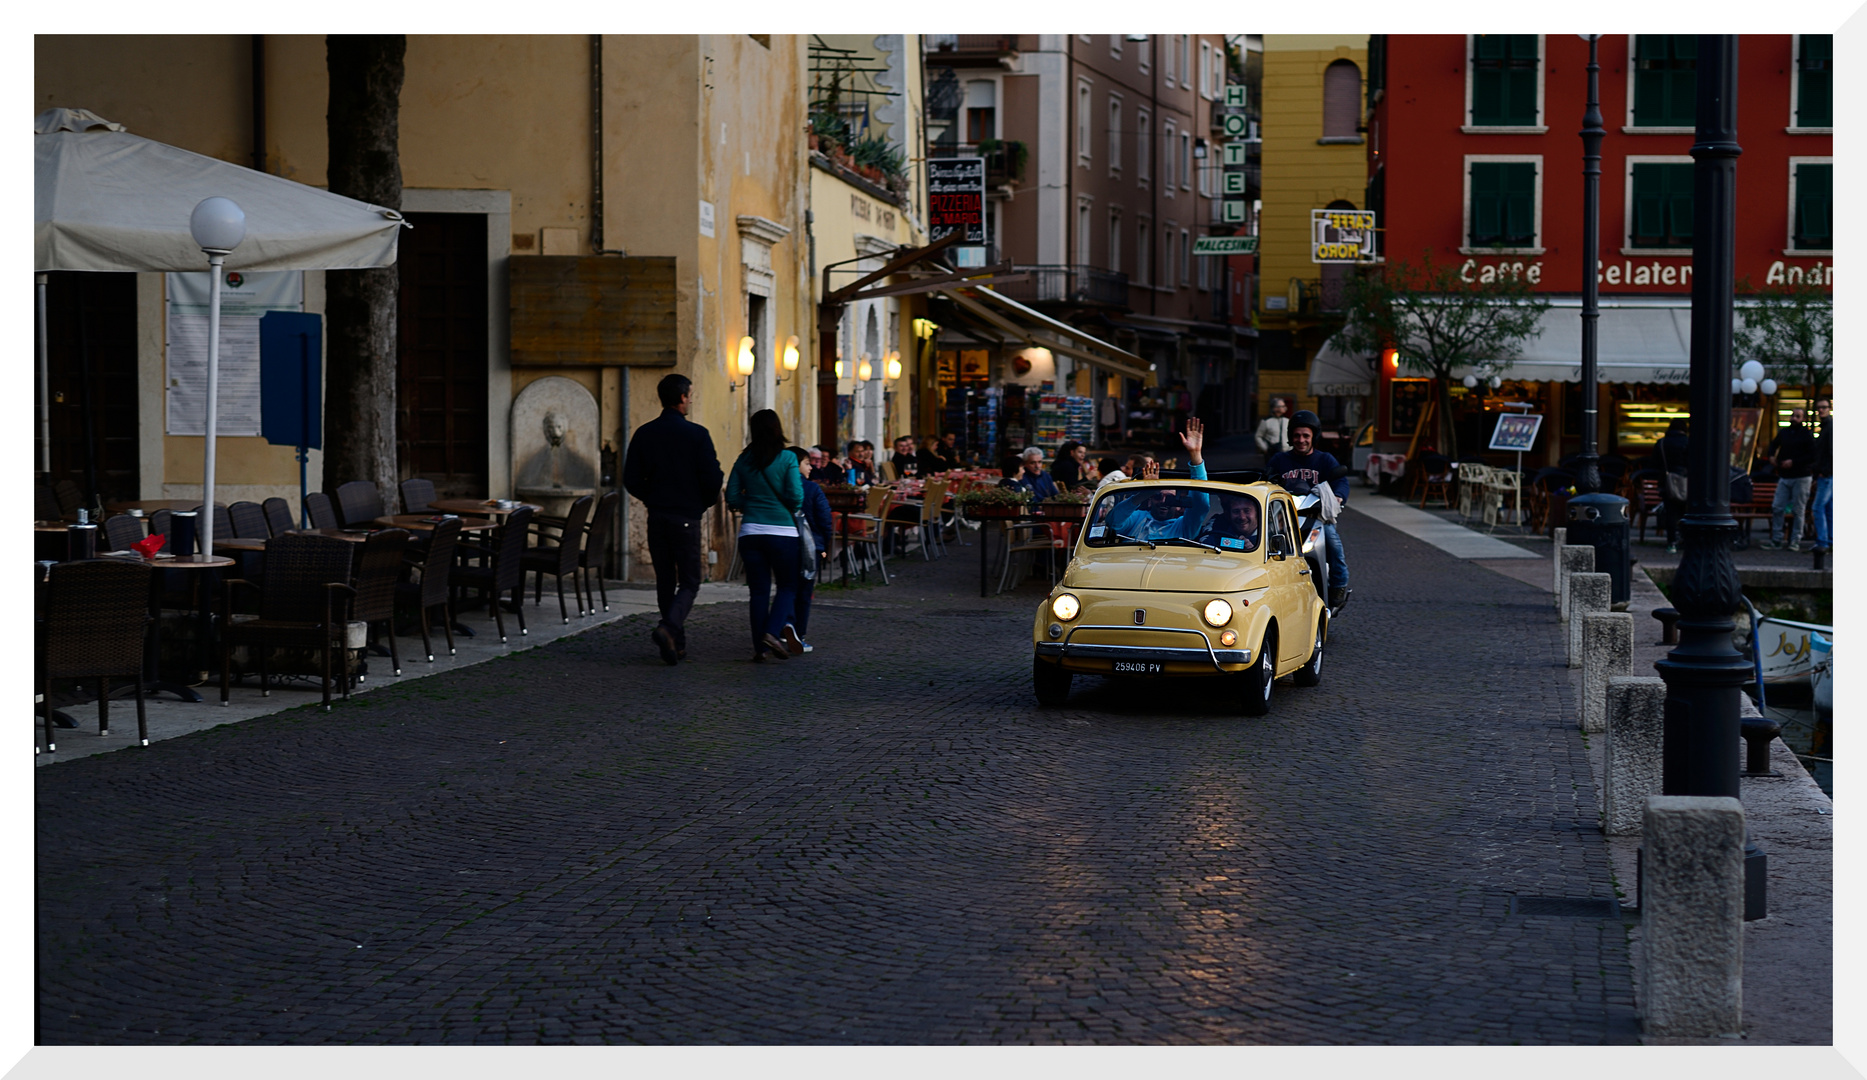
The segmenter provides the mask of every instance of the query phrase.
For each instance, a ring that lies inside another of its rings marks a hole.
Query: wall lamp
[[[902,372],[902,367],[899,350],[890,351],[886,359],[885,366],[886,378],[891,381],[900,379]]]
[[[792,373],[787,376],[780,376],[776,381],[781,384],[794,377],[800,363],[799,340],[796,335],[792,335],[787,338],[782,355],[782,367],[785,372]]]
[[[756,360],[754,352],[754,339],[750,336],[743,336],[739,342],[736,360],[736,372],[745,379],[740,382],[732,382],[729,375],[729,391],[735,391],[742,386],[749,384],[749,378],[756,366]]]
[[[867,353],[861,353],[856,372],[858,380],[864,382],[871,381],[874,373],[870,358]]]

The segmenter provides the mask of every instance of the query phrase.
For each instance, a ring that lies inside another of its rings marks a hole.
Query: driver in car
[[[1120,535],[1139,540],[1155,540],[1196,537],[1210,508],[1211,494],[1198,490],[1157,489],[1147,492],[1118,511],[1109,524]],[[1191,480],[1204,480],[1207,474],[1203,461],[1203,423],[1195,417],[1188,417],[1186,431],[1178,437],[1188,453]],[[1140,479],[1149,480],[1158,479],[1159,467],[1157,462],[1148,462]]]
[[[1198,538],[1223,550],[1252,551],[1257,549],[1260,521],[1260,513],[1256,502],[1248,497],[1230,496],[1223,499],[1221,509],[1208,524],[1205,533]]]

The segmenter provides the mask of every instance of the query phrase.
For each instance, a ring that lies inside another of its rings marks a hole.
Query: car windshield
[[[1194,485],[1133,487],[1123,490],[1128,485],[1113,485],[1100,494],[1087,518],[1085,543],[1091,547],[1109,547],[1138,544],[1169,544],[1181,541],[1192,541],[1228,552],[1256,552],[1261,538],[1262,507],[1254,496],[1234,490]]]

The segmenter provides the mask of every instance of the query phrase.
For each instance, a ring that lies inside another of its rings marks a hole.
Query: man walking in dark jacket
[[[1817,451],[1815,437],[1804,424],[1804,409],[1792,409],[1790,424],[1780,430],[1765,452],[1776,470],[1777,484],[1771,515],[1771,539],[1764,546],[1767,550],[1782,547],[1782,522],[1786,510],[1789,514],[1790,522],[1787,547],[1796,550],[1801,542],[1803,519],[1807,512]]]
[[[650,635],[664,662],[674,666],[685,654],[684,622],[696,599],[703,572],[702,516],[717,502],[724,476],[708,429],[687,419],[692,399],[691,380],[672,373],[661,380],[656,390],[663,407],[661,415],[638,428],[629,444],[623,472],[623,487],[647,507],[646,537],[656,578],[660,622]]]

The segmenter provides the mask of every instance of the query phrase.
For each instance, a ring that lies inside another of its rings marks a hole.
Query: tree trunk
[[[1436,423],[1440,442],[1440,451],[1453,461],[1459,461],[1459,452],[1456,429],[1451,411],[1449,388],[1450,380],[1448,375],[1435,378],[1434,383]]]
[[[398,508],[396,437],[398,269],[393,266],[379,269],[332,271],[326,273],[327,356],[323,488],[328,493],[348,481],[367,480],[377,485],[387,510]],[[327,65],[330,87],[327,121],[329,191],[388,208],[400,209],[402,185],[398,145],[399,96],[404,76],[405,38],[400,35],[332,35],[327,38]]]

